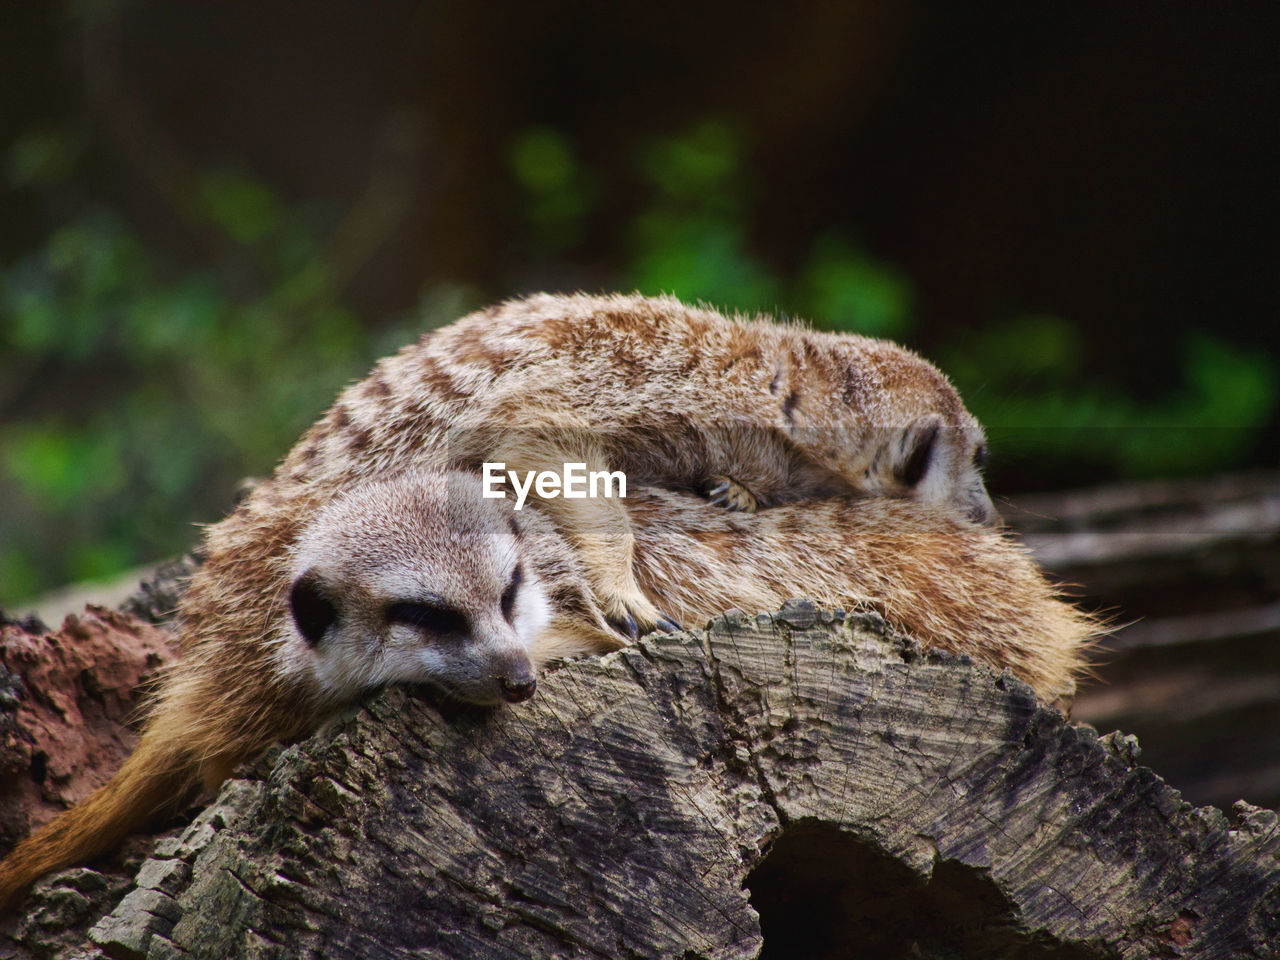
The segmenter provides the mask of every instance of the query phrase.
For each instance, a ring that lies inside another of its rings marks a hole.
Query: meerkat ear
[[[906,428],[899,444],[899,457],[895,465],[895,472],[898,480],[908,488],[913,489],[919,484],[926,474],[933,460],[938,441],[943,425],[942,418],[937,413],[931,413],[918,419]]]
[[[312,569],[302,574],[293,585],[290,596],[291,611],[298,629],[310,646],[317,646],[325,633],[337,620],[337,611],[335,606],[321,591],[321,583],[319,575]]]

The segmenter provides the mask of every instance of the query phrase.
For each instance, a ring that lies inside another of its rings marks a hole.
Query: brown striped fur
[[[899,510],[986,517],[990,505],[974,462],[983,434],[944,377],[926,362],[893,344],[723,316],[666,298],[537,296],[471,315],[383,360],[364,383],[350,387],[300,440],[270,479],[257,486],[236,511],[206,533],[206,560],[179,610],[184,652],[159,694],[139,749],[112,782],[26,840],[0,866],[0,904],[10,903],[44,872],[92,857],[199,787],[219,784],[235,764],[277,739],[302,735],[351,691],[321,691],[311,676],[282,668],[280,642],[302,643],[288,614],[294,550],[311,523],[346,492],[408,469],[476,468],[482,460],[505,460],[511,469],[559,469],[566,460],[627,471],[630,482],[698,492],[716,477],[729,477],[768,510],[755,520],[718,511],[703,500],[671,492],[641,498],[630,513],[620,501],[547,500],[519,521],[546,548],[541,579],[561,613],[539,640],[534,660],[619,646],[623,641],[605,624],[629,617],[650,626],[659,615],[647,595],[658,596],[692,622],[725,606],[772,607],[782,597],[805,592],[831,602],[872,601],[874,581],[844,580],[834,559],[830,581],[809,578],[821,565],[805,554],[790,584],[770,551],[800,549],[801,538],[822,532],[815,518],[874,517],[853,531],[868,538],[874,523],[900,524]],[[938,519],[956,542],[992,544],[996,567],[960,566],[980,581],[1019,576],[1027,602],[1014,633],[1055,636],[1044,610],[1061,611],[1027,560],[991,532],[954,519]],[[939,645],[961,646],[962,630],[990,626],[955,597],[940,597],[952,607],[952,633],[902,619]],[[939,437],[923,482],[905,484],[900,469],[918,441],[922,424]],[[811,512],[795,500],[846,494],[885,495],[905,500],[893,505],[853,500]],[[1059,694],[1071,671],[1026,669],[1023,674],[1046,696]],[[924,608],[910,597],[929,580],[920,566],[902,586],[902,609]],[[870,564],[832,537],[818,541],[865,573]],[[665,537],[672,522],[702,531],[696,544]],[[899,568],[881,540],[869,563],[884,561],[886,578]],[[446,540],[423,548],[439,561],[459,547]],[[747,555],[782,571],[754,576]],[[989,644],[983,659],[1001,663],[996,644]]]
[[[417,463],[445,469],[502,461],[512,470],[561,470],[565,462],[585,462],[589,469],[624,470],[629,481],[700,492],[724,477],[746,492],[731,503],[766,507],[818,496],[850,494],[902,497],[927,501],[954,515],[987,521],[993,514],[979,471],[985,448],[982,431],[944,375],[926,361],[893,343],[856,336],[819,333],[797,325],[723,315],[666,298],[537,295],[471,314],[381,361],[368,380],[347,390],[283,463],[272,482],[284,489],[337,489],[364,478]],[[542,501],[581,552],[598,599],[613,621],[652,627],[661,615],[634,582],[627,513],[611,500],[573,501],[561,498]],[[912,455],[924,445],[921,476],[907,476]]]

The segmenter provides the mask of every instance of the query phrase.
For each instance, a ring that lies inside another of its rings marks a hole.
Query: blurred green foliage
[[[1010,319],[994,318],[984,329],[962,331],[934,357],[950,375],[973,412],[988,428],[996,457],[1036,461],[1038,472],[1049,475],[1069,464],[1068,476],[1136,478],[1224,470],[1247,460],[1277,406],[1279,372],[1272,358],[1227,344],[1200,330],[1185,333],[1183,369],[1170,372],[1168,394],[1154,402],[1138,403],[1117,385],[1092,381],[1085,364],[1085,346],[1077,329],[1058,316],[1030,315]],[[914,331],[912,287],[900,271],[871,257],[839,232],[820,236],[794,275],[785,277],[750,253],[751,190],[745,146],[728,128],[711,122],[683,137],[657,142],[641,157],[640,169],[652,187],[652,204],[634,223],[631,284],[645,293],[667,292],[729,308],[789,314],[809,319],[818,327],[911,342]]]
[[[365,373],[372,361],[410,336],[406,321],[374,338],[339,301],[320,247],[296,212],[287,210],[262,183],[221,170],[200,177],[198,207],[210,225],[236,244],[252,247],[251,260],[262,278],[250,286],[212,271],[176,269],[109,210],[91,209],[51,233],[42,248],[5,267],[0,277],[0,407],[20,412],[0,427],[0,601],[13,602],[62,583],[103,577],[189,547],[197,536],[190,522],[217,520],[239,478],[265,473],[346,382]],[[9,168],[26,171],[31,145],[25,141],[11,154]]]
[[[752,181],[744,142],[725,124],[708,121],[681,137],[655,141],[640,155],[639,172],[650,188],[651,202],[631,226],[630,285],[646,293],[667,292],[687,300],[702,300],[718,306],[770,313],[785,312],[814,319],[829,328],[888,337],[905,337],[910,331],[911,289],[903,277],[889,265],[876,262],[840,233],[826,234],[816,239],[804,264],[789,278],[751,253],[752,201],[759,186]]]
[[[598,182],[580,162],[571,142],[554,128],[539,126],[522,131],[512,144],[508,157],[509,169],[521,189],[525,218],[529,228],[529,246],[540,258],[560,256],[580,242],[586,234],[588,217],[600,196]]]
[[[1002,457],[1039,460],[1048,471],[1072,464],[1088,464],[1097,475],[1134,478],[1184,475],[1230,469],[1246,459],[1280,400],[1275,363],[1266,355],[1248,352],[1199,331],[1185,335],[1182,370],[1171,371],[1168,393],[1154,402],[1140,403],[1125,395],[1116,385],[1090,381],[1083,364],[1085,349],[1075,328],[1058,317],[1034,316],[988,326],[938,359],[957,384],[974,414],[987,425],[993,448]]]
[[[750,254],[748,243],[750,189],[739,140],[723,124],[707,122],[682,137],[652,142],[639,156],[640,173],[652,189],[650,206],[638,215],[630,227],[631,259],[628,285],[647,293],[668,292],[687,300],[700,300],[719,305],[753,308],[777,303],[781,286],[776,274]]]
[[[107,575],[188,548],[197,536],[189,523],[217,520],[239,478],[266,473],[343,385],[418,331],[457,316],[482,299],[437,281],[417,315],[368,323],[347,310],[322,244],[324,219],[284,202],[264,183],[236,170],[201,171],[191,200],[198,223],[232,254],[196,270],[153,248],[110,208],[82,207],[50,231],[38,248],[0,270],[0,459],[0,606],[64,583]],[[1278,402],[1274,362],[1199,332],[1186,334],[1183,369],[1171,371],[1165,396],[1139,403],[1114,384],[1091,379],[1085,343],[1067,318],[1034,315],[994,318],[984,329],[963,331],[934,355],[990,430],[996,458],[1034,460],[1047,475],[1060,466],[1088,464],[1102,475],[1132,477],[1227,469],[1246,458]],[[649,139],[634,152],[634,175],[646,202],[613,230],[620,249],[612,254],[608,287],[677,295],[727,308],[807,317],[823,327],[911,341],[915,332],[913,287],[900,271],[870,255],[851,233],[836,227],[816,238],[800,265],[785,273],[752,249],[753,210],[762,185],[754,181],[747,142],[727,124],[708,121],[678,136]],[[514,136],[505,161],[521,210],[525,256],[548,273],[583,256],[612,186],[582,159],[570,136],[539,125]],[[42,129],[17,140],[3,159],[10,188],[37,191],[74,175],[83,140],[77,135]]]

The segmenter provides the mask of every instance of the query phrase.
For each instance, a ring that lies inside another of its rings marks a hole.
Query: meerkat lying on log
[[[702,493],[732,509],[751,510],[809,498],[856,494],[911,498],[978,522],[992,520],[993,510],[980,474],[987,452],[983,432],[941,371],[901,346],[864,337],[815,332],[797,325],[728,317],[666,298],[537,295],[471,314],[382,360],[365,381],[349,388],[304,436],[255,499],[304,502],[315,491],[334,493],[355,482],[415,464],[478,471],[487,463],[526,478],[578,464],[593,474],[624,473],[628,481]],[[626,509],[617,498],[548,496],[538,487],[540,502],[579,550],[597,599],[610,622],[633,638],[641,628],[674,627],[637,585],[632,566],[633,533]]]
[[[185,654],[166,677],[137,749],[109,783],[21,843],[0,866],[0,905],[10,905],[42,874],[110,850],[127,835],[178,809],[201,788],[220,784],[236,765],[277,740],[301,737],[341,706],[383,683],[430,682],[461,699],[478,703],[518,702],[534,694],[538,669],[549,660],[624,646],[600,609],[586,563],[546,513],[515,510],[510,500],[484,499],[480,480],[472,474],[411,471],[356,487],[327,503],[285,504],[253,512],[261,550],[239,556],[244,537],[211,537],[206,565],[195,577],[181,612]],[[997,532],[907,500],[842,498],[786,505],[751,516],[711,510],[701,498],[671,490],[637,488],[628,499],[640,586],[697,623],[729,608],[770,609],[798,594],[835,606],[873,610],[930,645],[1012,670],[1047,701],[1070,695],[1098,623],[1061,600],[1022,549]]]

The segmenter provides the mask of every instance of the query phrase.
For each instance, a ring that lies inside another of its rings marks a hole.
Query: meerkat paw
[[[606,620],[622,634],[632,640],[636,640],[642,635],[657,631],[666,633],[677,632],[683,629],[674,619],[660,612],[638,589],[602,598],[602,605]]]
[[[719,505],[730,511],[752,513],[756,512],[758,508],[757,498],[744,486],[736,480],[726,475],[718,475],[712,478],[707,494],[712,504]]]

